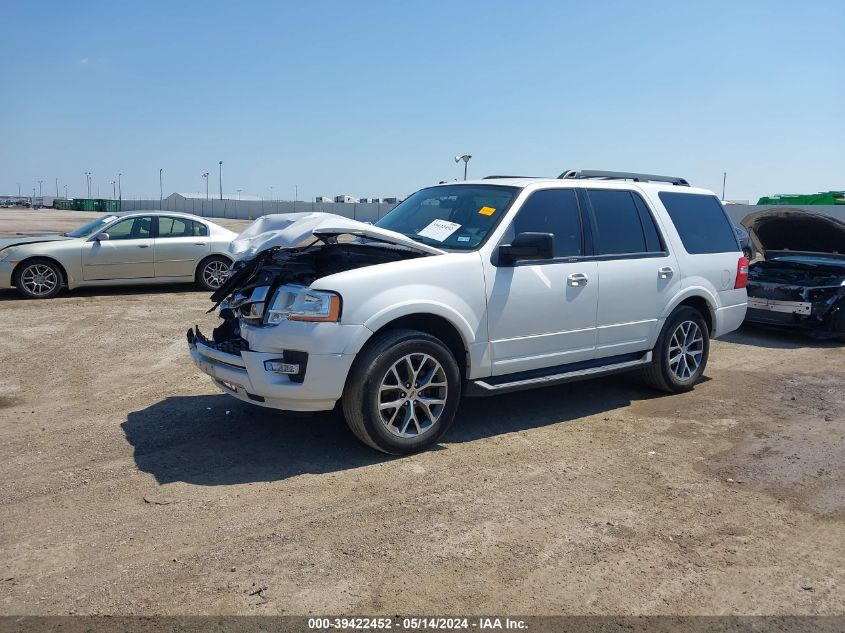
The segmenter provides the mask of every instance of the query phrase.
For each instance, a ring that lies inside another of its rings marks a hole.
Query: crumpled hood
[[[9,237],[4,237],[0,238],[0,251],[9,247],[33,243],[75,239],[57,234],[53,235],[44,235],[36,236],[20,235]]]
[[[748,230],[755,247],[765,256],[766,252],[784,251],[845,254],[845,222],[828,216],[793,208],[784,208],[759,211],[746,216],[742,223]]]
[[[275,247],[292,247],[298,245],[311,236],[322,237],[341,235],[351,235],[368,238],[405,247],[428,254],[443,254],[442,250],[417,242],[402,234],[334,214],[321,212],[265,215],[255,221],[232,241],[229,250],[237,259],[250,259],[260,252]]]

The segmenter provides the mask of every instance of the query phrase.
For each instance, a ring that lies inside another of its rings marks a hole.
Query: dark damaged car
[[[793,209],[759,211],[750,215],[742,222],[748,229],[754,246],[764,259],[753,263],[749,266],[747,323],[802,331],[817,338],[836,338],[845,341],[845,222],[824,215]]]

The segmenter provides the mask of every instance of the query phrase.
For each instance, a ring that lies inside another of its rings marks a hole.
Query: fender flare
[[[363,346],[372,335],[390,322],[402,317],[417,315],[431,315],[443,318],[456,329],[466,350],[470,349],[471,344],[476,340],[475,332],[467,320],[457,310],[438,302],[430,301],[408,300],[383,309],[370,317],[363,325],[370,334],[365,338],[351,342],[343,352],[345,354],[357,354]]]
[[[661,320],[665,320],[677,306],[687,299],[692,298],[700,298],[704,300],[707,305],[713,323],[715,324],[717,300],[713,293],[702,286],[690,286],[679,291],[667,305],[660,317]]]

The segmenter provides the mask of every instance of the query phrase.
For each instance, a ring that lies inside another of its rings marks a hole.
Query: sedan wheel
[[[198,281],[205,289],[214,291],[218,289],[225,283],[228,278],[230,268],[230,264],[228,260],[221,258],[213,258],[204,263],[197,275]]]
[[[59,292],[62,284],[61,273],[53,263],[43,260],[39,260],[26,264],[17,275],[16,287],[21,295],[27,298],[42,299],[55,297]]]

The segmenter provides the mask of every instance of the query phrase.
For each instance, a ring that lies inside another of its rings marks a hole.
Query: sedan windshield
[[[63,234],[68,237],[86,237],[92,235],[97,232],[103,227],[119,217],[114,215],[109,215],[91,221],[69,232]]]
[[[426,188],[415,193],[402,202],[383,218],[377,222],[376,226],[401,233],[417,241],[442,248],[458,250],[473,250],[481,244],[503,216],[519,190],[515,187],[484,185],[458,184]]]

